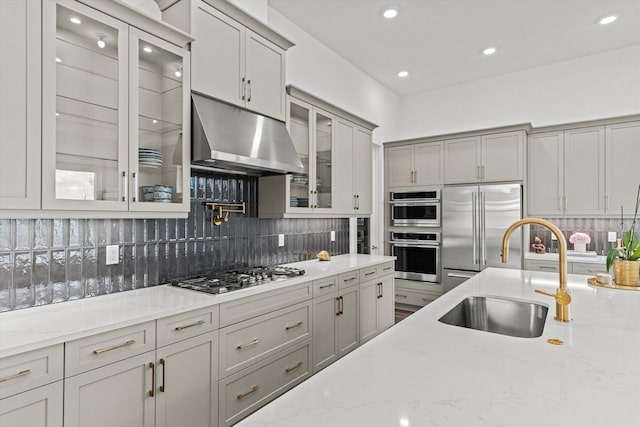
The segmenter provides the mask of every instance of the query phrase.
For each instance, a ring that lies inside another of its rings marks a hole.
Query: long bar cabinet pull
[[[246,97],[246,89],[245,78],[244,76],[241,80],[242,90],[242,94],[241,99],[244,101]]]
[[[304,322],[302,321],[300,321],[295,324],[296,325],[291,325],[286,327],[285,330],[288,331],[292,329],[296,328],[303,325]]]
[[[343,279],[343,282],[347,282],[351,281],[356,280],[356,276],[354,276],[349,278]]]
[[[343,315],[344,313],[344,300],[343,296],[340,296],[340,314]]]
[[[319,289],[323,289],[335,286],[335,283],[328,283],[330,284],[322,285],[320,286]]]
[[[160,393],[161,392],[165,392],[165,376],[166,366],[165,359],[161,358],[159,361],[162,366],[162,384],[159,388]]]
[[[335,299],[337,306],[336,316],[337,316],[341,315],[340,308],[340,297],[336,297]]]
[[[368,272],[363,275],[368,276],[376,273],[375,272],[375,271],[370,271],[372,272]]]
[[[247,396],[259,390],[260,388],[260,386],[256,384],[255,386],[254,386],[248,391],[244,393],[241,393],[237,395],[237,399],[242,399]]]
[[[248,343],[239,345],[235,348],[238,350],[240,350],[244,348],[249,346],[258,344],[260,340],[256,338],[257,339],[254,339]]]
[[[125,342],[108,348],[98,349],[94,350],[93,353],[97,355],[110,351],[125,347],[131,345],[135,344],[136,340],[132,339]]]
[[[189,328],[204,324],[205,322],[204,320],[200,320],[194,323],[182,326],[178,326],[174,328],[176,329],[174,330],[179,331]]]
[[[152,370],[152,385],[151,389],[148,394],[149,394],[149,397],[154,397],[155,395],[155,364],[152,362],[149,363],[149,368],[153,369]]]
[[[122,171],[121,176],[122,176],[123,184],[123,191],[122,202],[127,201],[128,197],[128,184],[126,171]]]
[[[295,366],[288,368],[286,368],[285,372],[288,373],[292,372],[304,365],[302,361],[299,361]]]
[[[392,266],[388,266],[388,267],[383,268],[383,271],[387,271],[392,269],[393,268]]]
[[[133,186],[134,192],[132,197],[132,201],[135,202],[137,201],[136,195],[138,191],[138,175],[135,171],[134,173],[133,171],[132,176],[134,184]]]
[[[252,95],[251,86],[251,81],[249,78],[247,81],[248,93],[247,102],[251,102]]]
[[[32,373],[33,372],[29,369],[25,370],[23,370],[19,372],[16,374],[12,375],[2,378],[0,378],[0,383],[3,382],[15,379],[26,376]]]

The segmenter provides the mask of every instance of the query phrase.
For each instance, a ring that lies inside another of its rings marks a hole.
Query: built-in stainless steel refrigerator
[[[501,262],[502,239],[505,232],[510,225],[522,217],[522,188],[520,184],[501,184],[497,185],[484,185],[445,187],[442,191],[442,247],[443,287],[446,292],[481,271],[487,267],[512,268],[520,269],[522,265],[522,229],[514,231],[510,239],[509,263],[505,264]]]

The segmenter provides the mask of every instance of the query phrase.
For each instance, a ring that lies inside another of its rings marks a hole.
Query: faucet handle
[[[550,296],[554,298],[557,304],[562,305],[569,305],[571,301],[571,297],[569,293],[565,290],[559,289],[555,294],[540,290],[536,289],[535,288],[535,292],[538,293],[545,295]]]

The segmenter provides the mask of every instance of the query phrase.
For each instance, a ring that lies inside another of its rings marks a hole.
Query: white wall
[[[417,94],[403,98],[400,131],[395,139],[403,139],[531,122],[534,127],[635,114],[640,113],[640,44],[630,47],[559,63]]]

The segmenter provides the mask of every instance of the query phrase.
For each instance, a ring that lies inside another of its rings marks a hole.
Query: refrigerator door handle
[[[481,243],[481,267],[483,268],[487,265],[486,248],[486,195],[483,191],[480,194],[481,207],[480,205],[481,224],[480,229],[481,237],[480,235]]]
[[[478,230],[477,223],[477,211],[478,213],[477,204],[477,192],[471,193],[472,199],[472,248],[473,264],[478,265],[479,263],[477,243],[477,234]]]

